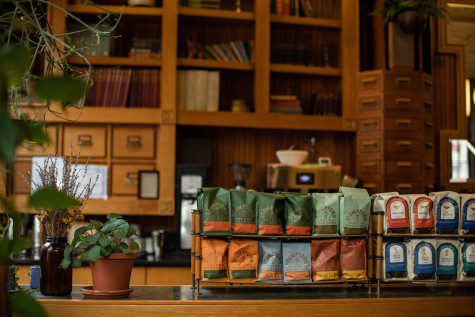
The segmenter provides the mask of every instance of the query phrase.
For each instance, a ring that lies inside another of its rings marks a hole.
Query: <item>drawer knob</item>
[[[425,80],[424,83],[425,87],[428,88],[432,88],[433,86],[433,85],[432,81],[429,80]]]
[[[397,119],[396,122],[397,125],[402,126],[407,126],[411,124],[411,120],[409,119]]]
[[[92,137],[92,135],[88,134],[82,134],[78,135],[78,145],[81,146],[93,146]]]
[[[434,164],[428,163],[427,162],[426,167],[427,169],[432,170],[434,169]]]
[[[427,128],[432,128],[434,126],[433,122],[429,121],[427,121],[426,120],[425,125]]]
[[[374,189],[378,186],[376,184],[372,183],[365,183],[367,184],[363,184],[363,187],[366,189]]]
[[[398,190],[411,190],[413,188],[412,184],[406,183],[398,183],[396,186]]]
[[[141,140],[141,136],[137,135],[128,135],[126,139],[127,148],[128,147],[137,148],[142,146]]]
[[[375,77],[371,77],[373,78],[363,78],[362,81],[363,84],[376,84],[377,80],[377,78]]]
[[[377,120],[366,120],[362,121],[362,123],[363,126],[368,128],[373,127],[377,127]]]
[[[413,145],[412,141],[397,141],[396,144],[397,148],[402,149],[408,149],[412,148],[412,143]]]
[[[408,168],[413,167],[413,163],[411,162],[397,162],[397,167],[402,168]]]
[[[408,77],[397,77],[396,79],[396,83],[399,84],[409,84],[411,83],[411,79]]]
[[[374,162],[364,162],[366,163],[362,163],[362,167],[367,168],[374,168],[376,167],[376,163]]]
[[[134,185],[138,184],[138,173],[136,172],[128,172],[126,175],[125,179],[126,183],[130,185]]]
[[[396,101],[397,104],[404,105],[411,105],[412,103],[412,99],[410,98],[397,98]]]
[[[434,144],[430,142],[427,142],[426,145],[426,149],[428,150],[432,150],[434,148]]]
[[[361,101],[362,107],[365,110],[369,110],[376,109],[377,107],[377,99],[373,98],[369,98]]]
[[[425,101],[424,103],[425,107],[428,111],[432,111],[433,105],[434,105],[433,102],[429,101]]]
[[[375,141],[366,141],[362,142],[362,144],[363,148],[377,148],[378,143]]]

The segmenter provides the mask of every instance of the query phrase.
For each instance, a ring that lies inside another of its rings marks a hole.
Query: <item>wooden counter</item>
[[[72,296],[68,298],[46,298],[39,296],[40,301],[48,311],[50,317],[59,317],[112,316],[116,317],[181,316],[214,316],[218,317],[243,316],[247,317],[252,316],[286,317],[295,316],[330,316],[334,315],[347,316],[456,316],[475,316],[475,289],[466,287],[449,288],[445,287],[429,288],[393,288],[383,290],[380,295],[368,294],[366,289],[360,287],[356,288],[327,287],[323,288],[296,288],[288,287],[223,289],[219,287],[202,289],[202,294],[198,297],[194,297],[189,286],[157,287],[135,287],[131,298],[122,300],[92,300],[84,299],[78,287],[74,287]]]

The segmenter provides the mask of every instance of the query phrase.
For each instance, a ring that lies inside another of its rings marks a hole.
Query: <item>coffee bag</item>
[[[259,258],[258,281],[282,282],[283,278],[282,251],[281,241],[279,240],[267,240],[263,241],[259,241]]]
[[[435,240],[429,239],[423,240],[415,239],[411,241],[412,272],[411,277],[414,279],[434,279],[436,270],[435,245]]]
[[[284,210],[285,200],[284,196],[280,194],[264,193],[259,192],[257,196],[257,212],[258,234],[263,235],[283,235],[283,227],[282,222]]]
[[[283,261],[284,281],[292,283],[293,282],[311,282],[311,264],[310,247],[310,243],[306,242],[282,242]]]
[[[436,230],[440,233],[456,233],[458,230],[460,203],[460,197],[457,193],[449,191],[444,191],[440,192],[434,192],[429,195],[434,197],[434,202],[436,218]]]
[[[408,278],[408,251],[407,244],[403,242],[384,242],[383,245],[383,252],[384,256],[383,267],[383,280],[403,280]]]
[[[230,218],[230,192],[224,189],[215,187],[209,187],[198,189],[197,206],[202,212],[202,233],[231,233]]]
[[[475,233],[475,194],[460,194],[461,200],[461,208],[462,208],[460,225],[459,230],[461,234],[471,234]]]
[[[372,207],[384,212],[384,220],[383,224],[385,233],[410,233],[410,222],[409,199],[406,195],[400,195],[397,193],[383,193],[381,194],[372,195],[375,197],[373,204],[375,205],[374,207]]]
[[[256,209],[257,192],[253,191],[243,190],[230,190],[231,200],[231,216],[232,232],[238,234],[257,234],[256,218],[255,207]]]
[[[366,265],[367,261],[366,252],[366,243],[364,239],[342,239],[340,242],[340,268],[342,279],[348,280],[352,280],[367,279],[366,269],[367,271]]]
[[[475,280],[475,242],[465,242],[460,244],[461,263],[460,267],[459,278],[461,280]]]
[[[257,280],[258,258],[258,240],[238,239],[232,239],[229,245],[228,260],[228,264],[231,280],[238,280],[241,282],[253,282]]]
[[[285,197],[285,215],[286,225],[285,229],[287,235],[311,235],[311,221],[312,209],[313,205],[312,196],[306,194],[294,193],[282,193]]]
[[[339,239],[326,239],[324,240],[311,240],[311,245],[312,276],[312,281],[318,281],[335,280],[339,279],[339,243],[340,243]]]
[[[425,195],[408,195],[410,203],[411,226],[411,230],[412,234],[425,233],[435,233],[435,228],[434,205],[433,198]]]
[[[457,280],[458,265],[459,255],[458,257],[459,241],[457,240],[437,240],[437,251],[436,253],[437,257],[436,276],[438,280]]]
[[[218,281],[228,281],[228,275],[227,254],[229,243],[225,240],[206,238],[201,239],[201,251],[202,257],[201,274],[201,278],[205,281],[209,280]]]
[[[338,230],[340,207],[340,193],[312,193],[313,199],[313,206],[314,204],[313,213],[313,234],[316,235],[324,234],[333,235],[338,235]]]
[[[339,188],[343,196],[340,201],[340,226],[339,230],[341,235],[354,235],[365,234],[368,228],[370,211],[370,198],[367,191],[365,189],[342,187]]]

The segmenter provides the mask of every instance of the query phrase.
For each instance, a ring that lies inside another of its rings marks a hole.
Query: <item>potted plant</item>
[[[385,23],[392,22],[397,22],[402,31],[408,34],[416,33],[424,28],[429,17],[444,18],[444,9],[439,6],[435,0],[384,0],[384,7],[376,12],[383,15]]]
[[[96,220],[91,220],[89,225],[78,228],[75,232],[73,242],[64,250],[64,258],[61,264],[62,268],[65,269],[71,266],[74,268],[80,267],[84,261],[89,261],[91,268],[94,291],[121,291],[129,289],[130,279],[134,259],[137,257],[136,253],[139,249],[138,243],[134,242],[129,244],[125,241],[136,234],[135,229],[126,222],[120,215],[114,214],[107,214],[108,221],[104,223]]]

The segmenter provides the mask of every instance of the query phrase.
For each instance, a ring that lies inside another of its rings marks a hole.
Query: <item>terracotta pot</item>
[[[94,290],[107,291],[113,291],[129,289],[131,274],[134,260],[137,256],[135,253],[131,254],[124,254],[114,253],[106,257],[101,257],[95,262],[90,262],[92,275],[93,287]]]
[[[399,26],[402,31],[408,34],[413,34],[417,32],[422,31],[426,23],[427,17],[420,14],[414,10],[409,11],[405,11],[399,14],[397,20]]]

